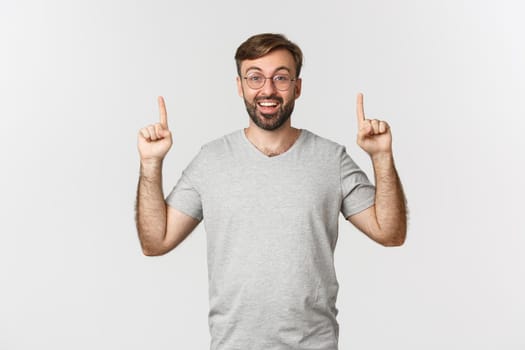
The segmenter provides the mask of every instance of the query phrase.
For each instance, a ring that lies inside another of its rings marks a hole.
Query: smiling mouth
[[[260,101],[262,102],[258,102],[257,104],[262,107],[275,107],[279,104],[278,102],[270,101]]]

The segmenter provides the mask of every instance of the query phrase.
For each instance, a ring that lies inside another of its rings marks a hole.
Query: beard
[[[293,99],[287,104],[283,104],[283,98],[273,95],[269,96],[261,96],[255,99],[253,104],[244,99],[245,106],[248,113],[252,121],[259,127],[265,130],[271,131],[280,128],[290,117],[292,113],[294,108],[294,104],[295,100]],[[268,114],[262,113],[257,109],[257,103],[261,100],[274,100],[279,102],[279,108],[277,112],[272,114]]]

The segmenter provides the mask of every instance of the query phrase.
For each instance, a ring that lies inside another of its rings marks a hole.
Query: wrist
[[[370,155],[371,158],[373,163],[392,163],[393,161],[393,155],[391,151],[387,151],[385,152],[379,152]]]
[[[155,169],[162,168],[163,160],[164,159],[154,158],[149,158],[145,159],[141,159],[140,162],[140,166],[144,169]]]

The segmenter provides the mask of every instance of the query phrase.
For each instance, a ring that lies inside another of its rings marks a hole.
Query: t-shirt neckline
[[[242,137],[247,144],[250,149],[259,157],[270,161],[271,160],[279,159],[285,157],[290,154],[294,152],[294,151],[302,142],[306,135],[306,129],[300,129],[300,134],[290,148],[284,152],[278,155],[272,156],[271,157],[266,155],[255,146],[247,137],[243,128],[239,131]]]

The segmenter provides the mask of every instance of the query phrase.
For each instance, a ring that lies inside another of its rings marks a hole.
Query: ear
[[[299,98],[301,94],[302,84],[302,80],[301,78],[297,78],[294,85],[295,93],[295,99]]]
[[[238,93],[240,97],[244,97],[242,86],[242,81],[240,77],[238,75],[236,79],[237,85],[237,87]]]

